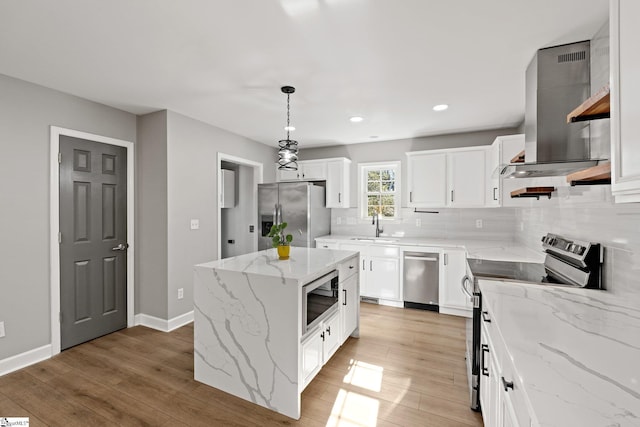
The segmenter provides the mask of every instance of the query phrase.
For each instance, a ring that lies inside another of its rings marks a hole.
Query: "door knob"
[[[112,251],[126,251],[128,248],[129,246],[130,245],[121,243],[117,246],[112,248]]]

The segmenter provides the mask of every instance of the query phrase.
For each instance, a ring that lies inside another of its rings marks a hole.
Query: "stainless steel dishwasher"
[[[435,311],[439,311],[439,253],[411,252],[404,252],[403,285],[404,307],[409,308],[415,308]]]

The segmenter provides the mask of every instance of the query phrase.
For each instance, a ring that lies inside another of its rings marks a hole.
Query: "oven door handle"
[[[470,283],[471,283],[471,278],[467,275],[466,275],[462,278],[461,283],[461,285],[463,292],[471,298],[475,297],[474,296],[472,292],[468,289],[467,284]]]

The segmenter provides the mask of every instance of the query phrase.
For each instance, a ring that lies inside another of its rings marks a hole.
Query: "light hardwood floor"
[[[188,325],[168,334],[143,327],[126,329],[70,349],[51,359],[10,374],[0,377],[0,416],[30,416],[30,426],[144,425],[163,426],[257,426],[278,425],[332,426],[482,426],[481,416],[469,409],[464,352],[464,319],[430,312],[393,308],[361,303],[361,338],[347,341],[302,394],[302,419],[296,421],[234,397],[193,380],[193,325]]]

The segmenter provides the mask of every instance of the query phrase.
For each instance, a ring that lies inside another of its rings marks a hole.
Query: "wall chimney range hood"
[[[599,160],[591,157],[590,121],[586,121],[571,123],[567,123],[567,114],[591,96],[591,64],[590,41],[583,41],[538,50],[526,71],[525,118],[525,163],[513,164],[506,168],[504,173],[511,178],[531,177],[560,176],[597,165]]]

